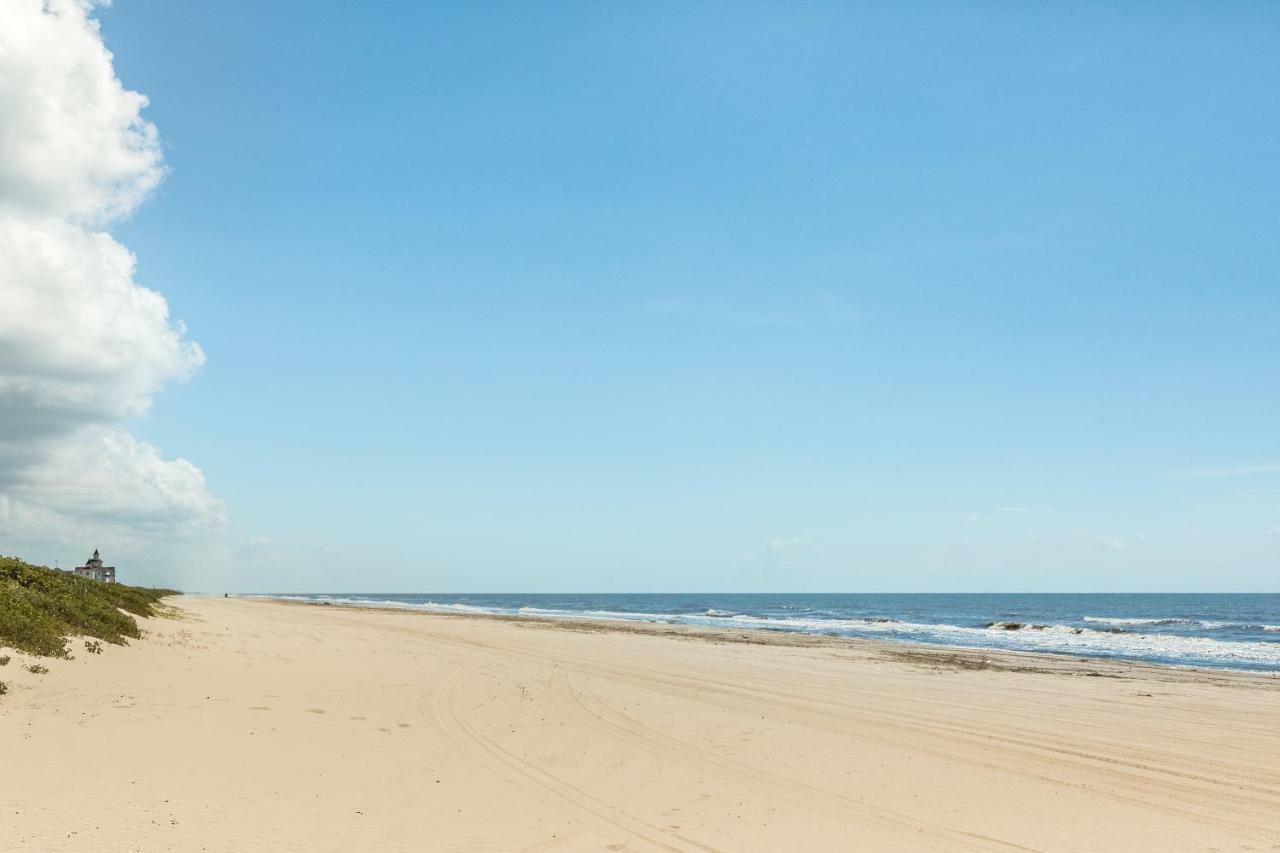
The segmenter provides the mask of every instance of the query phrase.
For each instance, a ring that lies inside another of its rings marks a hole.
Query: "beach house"
[[[95,549],[92,556],[87,561],[85,565],[76,567],[73,571],[74,574],[107,583],[116,583],[115,566],[104,566],[97,549]]]

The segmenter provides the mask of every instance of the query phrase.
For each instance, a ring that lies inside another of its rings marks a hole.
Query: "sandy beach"
[[[174,617],[146,620],[144,640],[91,655],[47,663],[48,675],[28,674],[19,655],[0,675],[12,688],[0,701],[0,745],[5,781],[0,788],[0,848],[7,850],[145,851],[574,850],[1280,850],[1280,677],[1220,672],[666,626],[580,624],[421,614],[247,600],[182,597]]]

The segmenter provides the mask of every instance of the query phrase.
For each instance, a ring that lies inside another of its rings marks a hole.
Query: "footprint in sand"
[[[250,706],[249,710],[258,711],[266,711],[272,709],[268,706],[262,706]]]
[[[317,714],[324,714],[327,712],[322,709],[310,708],[306,709],[308,713]]]

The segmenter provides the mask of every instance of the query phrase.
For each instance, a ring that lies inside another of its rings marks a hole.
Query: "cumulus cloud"
[[[222,520],[220,503],[207,492],[202,472],[185,459],[165,460],[158,449],[129,435],[124,422],[147,412],[156,393],[168,383],[188,379],[204,362],[202,350],[171,317],[164,296],[135,282],[135,258],[104,229],[136,208],[164,177],[157,131],[141,115],[147,99],[121,85],[103,42],[91,0],[5,0],[0,5],[0,309],[0,534],[14,541],[81,542],[87,534],[115,539],[178,534]]]
[[[783,538],[769,539],[758,552],[748,555],[748,561],[768,571],[784,570],[807,555],[821,554],[821,548],[808,537],[797,537]]]
[[[114,74],[111,53],[106,49],[92,11],[99,4],[90,0],[6,0],[0,8],[0,138],[0,206],[89,223],[103,223],[127,214],[145,199],[164,177],[156,129],[140,115],[148,100],[140,94],[126,90]]]
[[[27,219],[0,215],[0,399],[7,403],[0,417],[6,435],[92,420],[113,420],[135,416],[147,410],[153,395],[169,380],[187,378],[204,360],[199,346],[185,339],[183,327],[171,323],[165,298],[134,283],[134,257],[108,234],[88,231],[64,221]],[[32,423],[13,422],[17,416],[31,417]]]
[[[16,477],[11,491],[15,496],[37,502],[49,509],[75,518],[128,522],[132,528],[172,530],[176,519],[195,521],[219,513],[219,503],[206,492],[203,473],[187,460],[164,460],[156,447],[137,439],[120,429],[94,426],[75,433],[74,440],[57,442],[36,464]]]

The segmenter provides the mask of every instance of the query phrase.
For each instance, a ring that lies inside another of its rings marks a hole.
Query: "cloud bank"
[[[38,543],[48,548],[136,542],[204,529],[222,522],[222,505],[207,491],[202,471],[184,459],[165,460],[158,449],[129,435],[124,424],[148,410],[155,395],[168,383],[188,379],[205,361],[201,349],[171,317],[164,296],[135,282],[135,259],[104,229],[140,205],[165,176],[156,129],[141,116],[147,98],[122,87],[101,36],[91,0],[3,0],[0,11],[0,542]]]

